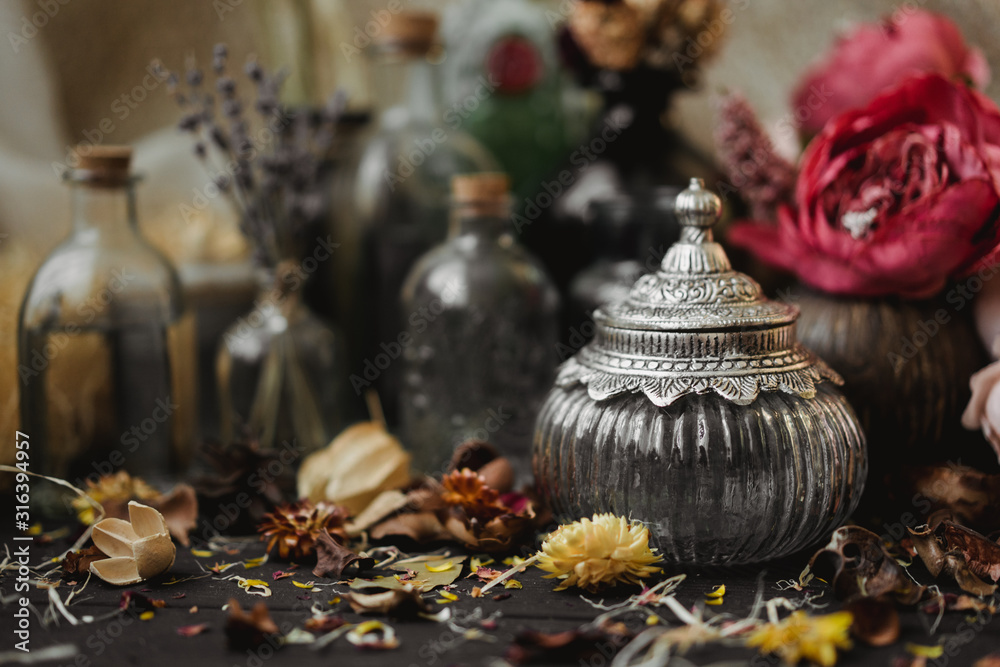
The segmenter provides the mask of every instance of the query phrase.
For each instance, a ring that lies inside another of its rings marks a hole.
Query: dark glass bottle
[[[66,180],[72,187],[73,233],[50,254],[35,274],[22,304],[19,321],[19,373],[21,377],[21,428],[30,437],[32,470],[82,483],[82,479],[123,469],[152,481],[163,480],[186,467],[194,435],[196,409],[194,323],[183,307],[179,277],[169,261],[143,239],[137,231],[134,185],[136,180],[129,172],[131,149],[124,147],[93,147],[82,149],[79,168],[67,172]]]
[[[453,207],[448,240],[423,256],[410,274],[402,291],[402,314],[408,326],[403,354],[405,374],[402,389],[402,424],[405,440],[414,452],[418,467],[434,473],[447,463],[455,446],[468,439],[487,440],[509,457],[522,480],[530,474],[530,447],[535,416],[554,375],[559,295],[542,266],[517,243],[510,231],[508,181],[503,174],[476,174],[453,179]]]

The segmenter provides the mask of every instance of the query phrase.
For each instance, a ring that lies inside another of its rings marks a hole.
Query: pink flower
[[[990,74],[987,62],[980,51],[967,45],[955,24],[943,16],[925,10],[900,10],[878,24],[864,24],[838,39],[831,51],[808,70],[793,93],[792,102],[802,133],[809,136],[818,132],[832,118],[848,110],[863,106],[884,90],[915,74],[927,72],[939,73],[947,78],[966,78],[982,88],[989,82]]]
[[[981,94],[936,74],[914,76],[870,102],[866,108],[848,112],[832,120],[805,150],[797,182],[794,205],[779,208],[777,226],[770,221],[737,223],[730,233],[730,241],[754,252],[765,261],[796,273],[803,282],[830,293],[864,296],[898,295],[909,298],[926,298],[942,290],[947,281],[995,263],[1000,232],[1000,109]]]
[[[984,435],[994,448],[1000,461],[1000,362],[994,362],[973,375],[970,380],[970,386],[972,390],[972,397],[962,417],[962,423],[965,428],[973,430],[980,427]]]

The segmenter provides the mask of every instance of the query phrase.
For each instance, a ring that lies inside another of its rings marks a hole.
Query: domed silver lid
[[[692,179],[689,188],[677,196],[675,211],[681,226],[681,237],[667,252],[658,272],[641,277],[631,289],[628,299],[595,310],[596,338],[560,367],[556,383],[563,387],[584,383],[592,399],[601,400],[625,393],[643,393],[656,405],[665,407],[685,395],[714,392],[740,405],[750,404],[761,391],[782,391],[811,399],[816,393],[815,385],[825,379],[842,385],[841,377],[796,341],[797,306],[766,300],[758,283],[744,274],[734,271],[722,247],[714,242],[711,228],[721,216],[721,201],[698,179]]]

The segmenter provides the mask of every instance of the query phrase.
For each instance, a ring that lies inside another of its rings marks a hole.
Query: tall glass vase
[[[265,447],[292,444],[302,456],[327,444],[344,425],[347,397],[342,336],[338,332],[315,315],[302,300],[304,277],[294,261],[281,262],[275,269],[262,269],[260,273],[260,292],[251,311],[236,321],[225,333],[218,352],[216,368],[220,396],[222,437],[226,443],[232,438],[234,427],[246,424]]]

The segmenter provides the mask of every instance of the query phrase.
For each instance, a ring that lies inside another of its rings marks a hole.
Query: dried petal
[[[184,637],[190,637],[198,635],[208,631],[209,627],[207,623],[200,624],[186,625],[177,628],[177,634]]]
[[[421,614],[432,614],[432,610],[413,587],[389,590],[384,592],[369,594],[354,592],[349,593],[346,598],[354,612],[361,614],[371,614],[386,615],[394,618],[409,619],[417,618]]]

